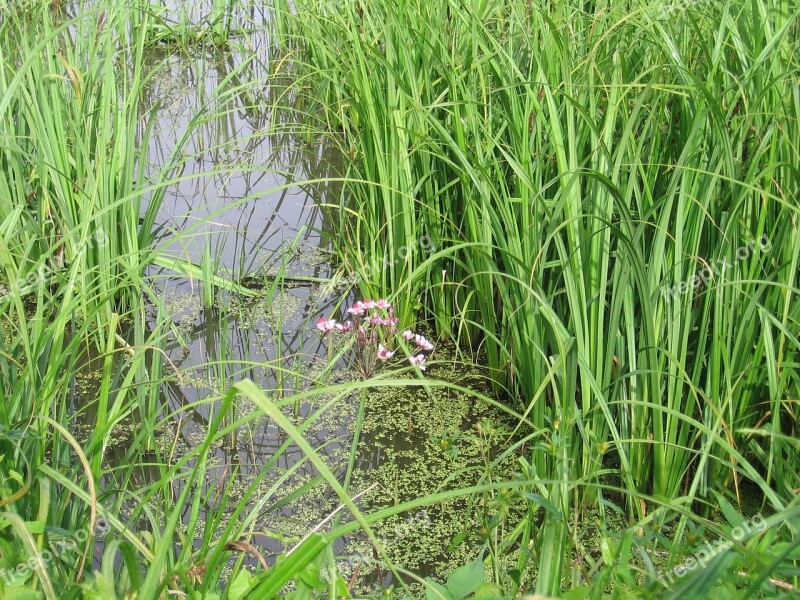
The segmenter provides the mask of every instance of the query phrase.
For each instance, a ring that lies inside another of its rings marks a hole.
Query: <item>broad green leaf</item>
[[[40,600],[44,597],[41,591],[31,589],[27,587],[5,587],[4,589],[0,588],[3,600]]]
[[[429,577],[426,581],[426,600],[457,600],[450,592],[448,589],[432,580]]]
[[[488,582],[484,582],[476,589],[473,598],[481,598],[485,600],[501,600],[505,598],[502,587],[494,583]]]
[[[725,517],[727,522],[734,528],[742,526],[745,522],[744,518],[730,503],[723,495],[713,490],[712,490],[717,499],[720,509]]]
[[[447,588],[455,599],[459,600],[466,597],[476,591],[484,581],[485,577],[485,569],[482,556],[480,556],[473,561],[459,568],[450,575],[447,580]]]
[[[247,569],[243,567],[231,583],[230,583],[228,596],[229,600],[243,600],[246,596],[248,590],[252,583],[252,576]]]
[[[40,534],[44,533],[45,529],[45,522],[37,520],[38,521],[26,521],[25,525],[30,533],[35,534]]]

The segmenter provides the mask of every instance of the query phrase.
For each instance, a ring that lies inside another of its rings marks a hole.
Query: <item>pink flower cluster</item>
[[[426,359],[425,355],[421,353],[421,351],[432,351],[434,347],[432,343],[423,336],[419,334],[415,334],[409,330],[405,330],[402,334],[403,338],[408,341],[413,341],[420,352],[414,353],[409,357],[409,362],[415,366],[422,370],[426,369],[425,365]]]
[[[374,300],[364,299],[356,302],[346,311],[351,318],[343,322],[321,317],[315,323],[323,336],[331,332],[347,333],[351,331],[354,338],[355,365],[364,377],[370,377],[379,362],[387,361],[395,356],[393,339],[398,333],[397,326],[400,320],[395,316],[393,306],[385,299]],[[434,349],[434,345],[422,335],[416,334],[406,329],[401,336],[406,340],[414,343],[415,347],[408,359],[410,364],[424,371],[426,358],[422,351],[429,352]]]

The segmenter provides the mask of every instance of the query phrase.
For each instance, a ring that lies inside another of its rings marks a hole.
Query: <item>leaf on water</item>
[[[459,599],[464,598],[474,592],[484,583],[485,575],[485,569],[482,556],[480,556],[473,561],[461,567],[455,571],[448,577],[447,584],[447,588],[455,599]]]
[[[468,532],[462,532],[454,536],[449,546],[447,552],[451,552],[460,545],[462,544],[469,534]]]

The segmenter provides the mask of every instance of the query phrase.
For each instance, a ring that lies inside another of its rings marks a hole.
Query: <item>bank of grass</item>
[[[153,124],[140,115],[139,105],[146,75],[142,67],[145,33],[150,25],[142,4],[110,11],[84,10],[74,19],[61,16],[44,2],[18,7],[5,6],[0,34],[4,56],[0,73],[3,169],[0,173],[0,220],[4,228],[2,267],[12,292],[27,294],[41,280],[55,284],[65,265],[79,266],[72,272],[83,314],[93,313],[101,318],[115,310],[125,311],[134,305],[155,233],[154,220],[164,194],[158,178],[147,172],[147,144]],[[176,165],[166,165],[166,177]],[[99,313],[92,308],[96,305],[105,307]]]
[[[715,510],[717,491],[737,506],[744,485],[755,485],[765,509],[781,511],[793,502],[800,486],[797,400],[799,391],[798,208],[800,109],[797,7],[786,1],[683,3],[678,11],[647,2],[414,1],[333,4],[316,0],[278,2],[274,42],[283,54],[275,70],[296,77],[298,92],[310,98],[312,125],[327,129],[349,158],[349,182],[340,206],[327,208],[343,234],[333,239],[345,267],[358,273],[363,293],[373,297],[388,295],[409,309],[419,303],[441,338],[484,351],[510,407],[526,415],[549,442],[531,450],[529,475],[547,480],[540,493],[558,513],[547,511],[518,540],[542,549],[536,591],[554,595],[585,580],[584,572],[569,566],[571,527],[557,516],[605,505],[604,476],[618,477],[629,521],[649,519],[661,502],[684,514],[673,544],[687,544],[686,517]],[[427,235],[436,251],[423,253],[417,241]],[[401,246],[416,249],[394,261]]]

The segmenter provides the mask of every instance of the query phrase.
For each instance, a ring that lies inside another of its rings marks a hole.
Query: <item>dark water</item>
[[[270,52],[264,11],[253,9],[237,21],[263,31],[233,38],[229,47],[220,48],[202,44],[186,49],[167,43],[147,56],[150,79],[141,112],[154,124],[148,150],[153,174],[165,164],[197,115],[214,115],[193,130],[183,151],[187,157],[180,182],[170,185],[155,225],[161,229],[161,246],[170,255],[199,265],[208,254],[216,274],[255,286],[283,266],[291,281],[272,293],[250,300],[222,291],[210,307],[203,302],[203,283],[154,267],[148,275],[161,305],[151,312],[170,315],[174,330],[165,347],[164,414],[175,413],[158,434],[161,456],[175,460],[203,440],[213,406],[235,381],[250,378],[266,391],[282,390],[277,399],[309,384],[283,374],[274,365],[311,376],[326,364],[326,351],[312,323],[316,316],[329,310],[344,288],[332,287],[320,203],[338,201],[340,184],[322,181],[340,176],[341,160],[336,148],[293,124],[291,107],[273,107],[286,101],[281,83],[269,79]],[[287,438],[283,432],[263,417],[212,450],[205,488],[213,489],[235,478],[235,484],[224,500],[234,508],[239,493],[259,475]],[[353,399],[343,399],[334,414],[310,427],[306,438],[340,469],[352,442]],[[332,493],[313,494],[302,507],[291,504],[255,520],[260,529],[304,532],[339,504]],[[270,498],[267,506],[318,475],[295,445],[290,447],[273,466],[256,499]],[[111,466],[125,461],[137,428],[135,423],[124,424],[107,456]],[[211,4],[174,5],[174,22],[185,18],[201,23]],[[95,397],[91,374],[103,364],[90,355],[82,372],[84,398]],[[143,466],[134,473],[134,487],[143,487],[162,478],[159,468]],[[249,541],[264,549],[268,560],[287,546],[268,537],[257,536]],[[311,414],[318,403],[307,402],[287,412],[299,418]],[[89,428],[94,417],[92,408],[84,409],[76,429]],[[258,410],[248,403],[239,403],[233,415],[240,416]],[[239,88],[220,99],[220,89]],[[148,530],[152,525],[143,521],[135,525]]]

